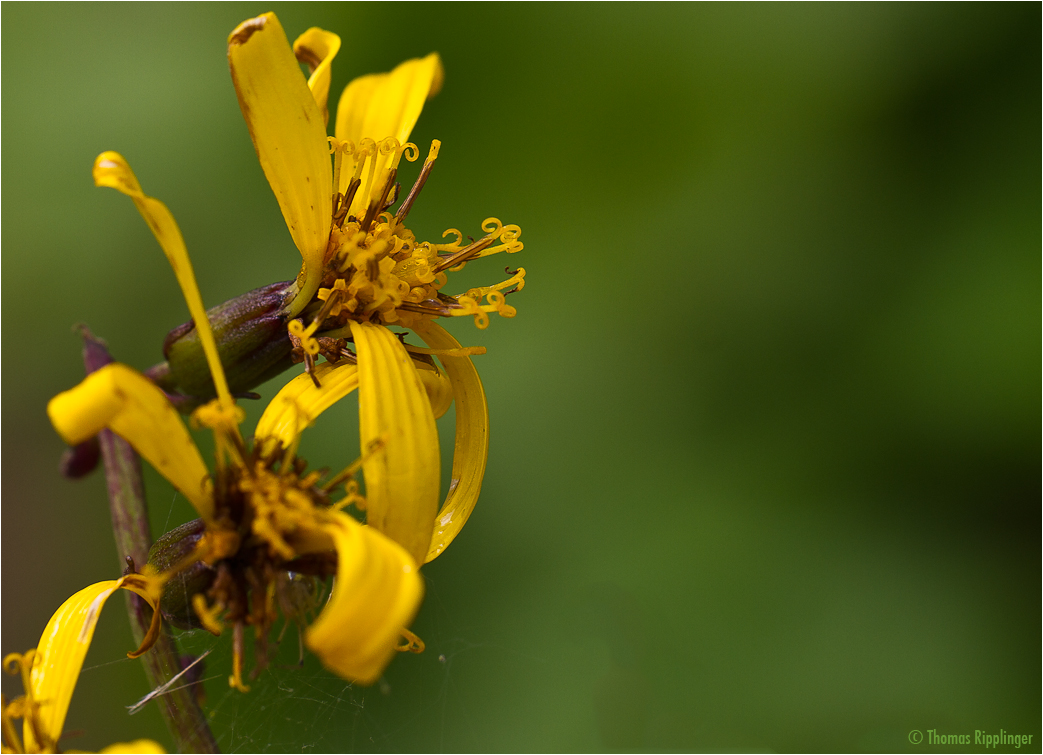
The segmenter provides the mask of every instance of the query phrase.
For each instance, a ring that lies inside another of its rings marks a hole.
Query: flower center
[[[506,296],[524,288],[525,269],[507,270],[509,278],[493,285],[474,288],[453,296],[442,293],[450,273],[461,270],[468,262],[501,252],[514,253],[523,249],[518,225],[503,225],[497,218],[488,218],[482,223],[483,237],[465,242],[463,233],[452,227],[442,237],[456,237],[446,243],[420,242],[404,224],[438,157],[440,142],[434,141],[416,182],[394,216],[390,211],[398,196],[397,172],[401,157],[414,162],[419,154],[415,145],[389,138],[377,143],[367,137],[358,144],[329,138],[334,159],[334,185],[341,188],[332,199],[333,220],[321,283],[315,300],[306,307],[301,319],[289,323],[290,336],[306,361],[332,349],[333,361],[350,355],[341,344],[323,343],[322,338],[335,340],[350,335],[349,321],[412,327],[422,319],[435,317],[472,316],[478,328],[488,327],[490,312],[512,318],[517,310],[506,303]]]
[[[323,533],[334,512],[352,503],[364,510],[364,502],[354,476],[361,467],[361,459],[321,484],[322,471],[306,472],[306,461],[295,456],[296,448],[284,448],[278,442],[261,440],[248,447],[237,434],[227,432],[226,419],[211,403],[197,410],[193,418],[196,424],[213,428],[218,447],[227,452],[227,463],[220,464],[214,478],[214,513],[212,521],[198,524],[181,550],[189,549],[192,555],[178,560],[177,572],[198,561],[203,574],[192,577],[192,595],[176,595],[174,605],[191,605],[199,625],[218,635],[227,621],[233,628],[233,672],[230,685],[243,691],[244,627],[253,626],[255,633],[256,674],[266,666],[270,657],[268,638],[280,607],[287,621],[304,625],[307,611],[319,609],[318,601],[301,601],[301,596],[318,592],[318,580],[335,573],[337,563],[331,540]],[[333,502],[332,492],[343,485],[345,496]]]

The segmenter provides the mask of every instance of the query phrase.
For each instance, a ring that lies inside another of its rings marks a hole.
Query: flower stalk
[[[114,535],[120,561],[128,568],[140,568],[146,564],[151,543],[151,533],[144,493],[140,458],[128,442],[106,429],[97,434],[105,470]],[[219,749],[190,684],[157,696],[156,703],[180,752],[217,753]],[[155,645],[141,657],[150,686],[155,690],[181,671],[180,656],[175,642],[168,630],[164,629]],[[94,336],[86,326],[80,326],[85,368],[88,375],[113,361],[104,341]],[[148,631],[152,618],[152,610],[140,596],[129,591],[124,591],[134,641],[140,644]]]

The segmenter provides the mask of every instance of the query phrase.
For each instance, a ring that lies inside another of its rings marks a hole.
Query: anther
[[[394,204],[398,201],[401,188],[401,184],[396,181],[392,187],[391,196],[387,201],[381,211],[386,211]]]
[[[421,171],[409,194],[396,215],[394,219],[394,225],[401,225],[404,221],[411,209],[415,201],[427,180],[437,157],[441,141],[433,140],[429,154]]]
[[[334,218],[334,222],[338,227],[342,225],[346,217],[352,202],[361,184],[361,179],[355,176],[350,182],[347,190],[341,203],[337,214]]]
[[[305,369],[305,373],[308,374],[316,388],[321,389],[321,384],[315,372],[315,363],[314,356],[306,352],[304,356]]]
[[[468,261],[478,256],[480,252],[491,245],[495,240],[495,234],[490,234],[464,248],[438,263],[438,265],[433,268],[433,272],[437,273]]]
[[[378,201],[374,202],[371,200],[366,212],[365,218],[361,224],[360,229],[368,232],[369,228],[379,211],[386,207],[386,201],[391,188],[394,183],[397,172],[396,167],[389,171],[388,177]]]
[[[426,300],[430,304],[416,304],[409,302],[404,302],[398,305],[397,309],[399,310],[434,316],[447,316],[452,312],[448,306],[435,306],[433,300]]]
[[[233,631],[233,674],[229,679],[229,685],[241,692],[248,692],[250,688],[242,682],[242,677],[243,659],[245,650],[244,645],[244,624],[241,622],[236,622]]]
[[[344,289],[341,287],[332,289],[323,305],[313,319],[311,324],[312,332],[319,327],[329,314],[334,307],[338,304],[341,298],[341,293]]]

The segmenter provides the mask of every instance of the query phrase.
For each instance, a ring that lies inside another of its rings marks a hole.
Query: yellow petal
[[[418,366],[417,370],[431,403],[435,419],[441,418],[448,410],[453,400],[452,384],[446,375],[437,369],[428,369]]]
[[[41,733],[56,742],[61,734],[71,698],[101,611],[108,597],[123,585],[127,578],[101,582],[83,589],[71,597],[57,610],[48,623],[37,646],[31,674],[32,697],[41,705],[37,721],[41,724]],[[37,751],[39,746],[29,724],[22,727],[26,750],[30,752]],[[150,598],[154,611],[158,605]]]
[[[479,376],[470,358],[466,356],[442,356],[440,359],[451,382],[456,404],[456,428],[452,475],[447,497],[436,517],[432,539],[424,562],[429,562],[442,553],[463,527],[475,506],[481,489],[488,453],[489,418],[486,398]],[[460,343],[440,326],[432,322],[422,322],[413,329],[432,349],[460,349]]]
[[[389,73],[367,75],[353,80],[344,90],[338,104],[335,132],[338,139],[349,140],[358,145],[363,138],[371,138],[377,143],[388,137],[395,137],[401,145],[407,141],[426,101],[438,93],[444,78],[444,70],[438,53],[432,53],[425,57],[405,61]],[[371,192],[383,187],[373,187],[367,177],[371,175],[379,182],[391,160],[391,155],[377,155],[375,169],[366,171],[360,188],[351,207],[351,214],[357,214],[366,208]],[[342,175],[341,192],[345,189],[351,175]]]
[[[265,442],[278,441],[285,447],[290,447],[303,430],[311,424],[318,415],[358,387],[358,370],[355,365],[345,364],[335,367],[327,362],[315,367],[315,374],[322,386],[317,388],[310,376],[303,372],[284,386],[268,405],[258,423],[255,433],[256,440]]]
[[[338,556],[337,574],[330,600],[323,612],[305,633],[306,643],[326,667],[348,680],[370,685],[378,679],[394,654],[400,630],[412,621],[422,600],[424,588],[415,561],[406,550],[371,527],[362,525],[346,515],[338,513],[325,530],[333,538]]]
[[[290,447],[305,428],[311,426],[320,414],[356,389],[358,385],[357,365],[345,364],[334,366],[327,362],[316,366],[314,373],[319,380],[321,387],[317,387],[307,373],[299,374],[283,387],[267,406],[258,423],[255,432],[255,439],[265,444],[263,453],[268,453],[276,440],[285,448]],[[445,414],[453,400],[451,383],[443,373],[433,370],[418,368],[418,372],[428,396],[436,419]]]
[[[92,175],[97,186],[114,188],[132,199],[162,248],[175,274],[193,320],[196,325],[218,395],[223,405],[230,406],[232,402],[214,338],[182,235],[169,209],[160,201],[144,194],[129,164],[119,153],[108,151],[96,157]]]
[[[357,144],[364,136],[379,141],[387,137],[395,137],[401,143],[407,141],[426,101],[437,94],[444,78],[444,70],[438,53],[432,53],[426,57],[405,61],[389,73],[364,76],[353,81],[346,87],[338,104],[336,135],[339,139],[348,139]]]
[[[317,290],[331,226],[332,208],[332,171],[323,115],[304,78],[281,25],[273,12],[242,22],[231,34],[228,41],[228,57],[235,89],[261,165],[279,204],[291,235],[304,260],[306,281],[296,300],[302,308]]]
[[[368,455],[363,465],[368,523],[402,545],[421,563],[427,554],[439,495],[440,462],[437,431],[431,405],[411,358],[397,337],[384,326],[351,321],[350,325],[358,356],[360,440],[364,454],[374,442],[383,442],[382,450]]]
[[[364,135],[374,139],[384,138],[362,133],[369,104],[375,93],[383,84],[390,74],[382,73],[358,77],[349,83],[343,91],[338,104],[335,134],[339,140],[351,140],[357,147]]]
[[[139,739],[130,742],[122,743],[115,743],[101,750],[100,753],[105,754],[115,755],[139,753],[166,753],[160,744],[152,740],[144,739]]]
[[[208,470],[183,421],[160,389],[139,373],[124,365],[112,363],[91,374],[77,386],[54,397],[48,404],[47,412],[56,430],[68,444],[75,445],[108,428],[126,440],[180,491],[185,495],[204,519],[211,519],[213,509]]]
[[[324,123],[328,123],[328,110],[327,105],[331,76],[331,65],[341,46],[341,40],[338,35],[313,26],[297,38],[292,47],[297,60],[308,65],[311,72],[308,85],[324,119]]]

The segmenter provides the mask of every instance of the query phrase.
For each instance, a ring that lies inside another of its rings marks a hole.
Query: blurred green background
[[[425,108],[412,141],[443,140],[442,154],[410,222],[422,239],[454,226],[475,236],[487,215],[522,225],[523,253],[470,266],[466,285],[492,281],[507,263],[526,266],[529,286],[512,300],[520,315],[478,331],[462,320],[449,326],[464,344],[489,347],[477,362],[488,392],[493,431],[483,498],[461,538],[425,571],[428,597],[414,628],[427,642],[426,654],[396,658],[378,687],[354,688],[299,655],[292,629],[277,664],[245,696],[228,690],[229,637],[183,636],[187,652],[217,647],[207,661],[207,710],[225,751],[936,750],[908,743],[909,730],[1031,732],[1040,741],[1040,5],[815,5],[6,4],[2,7],[3,117],[3,393],[3,653],[34,647],[51,611],[81,586],[119,574],[101,475],[73,484],[56,473],[62,445],[44,416],[47,399],[83,376],[74,323],[87,322],[121,360],[142,369],[160,360],[163,335],[188,317],[171,270],[128,199],[91,186],[92,158],[106,148],[124,153],[147,191],[167,202],[184,232],[207,305],[296,273],[300,261],[255,157],[226,68],[225,37],[240,20],[275,9],[291,39],[314,24],[342,34],[331,102],[350,79],[437,49],[448,71],[443,92]],[[129,718],[125,709],[149,691],[139,663],[122,655],[133,646],[120,599],[104,614],[72,705],[62,746],[81,750],[146,735],[172,746],[154,705]],[[341,466],[359,451],[354,408],[339,406],[305,436],[301,452],[313,465]],[[155,533],[191,517],[185,501],[151,470],[146,472]]]

